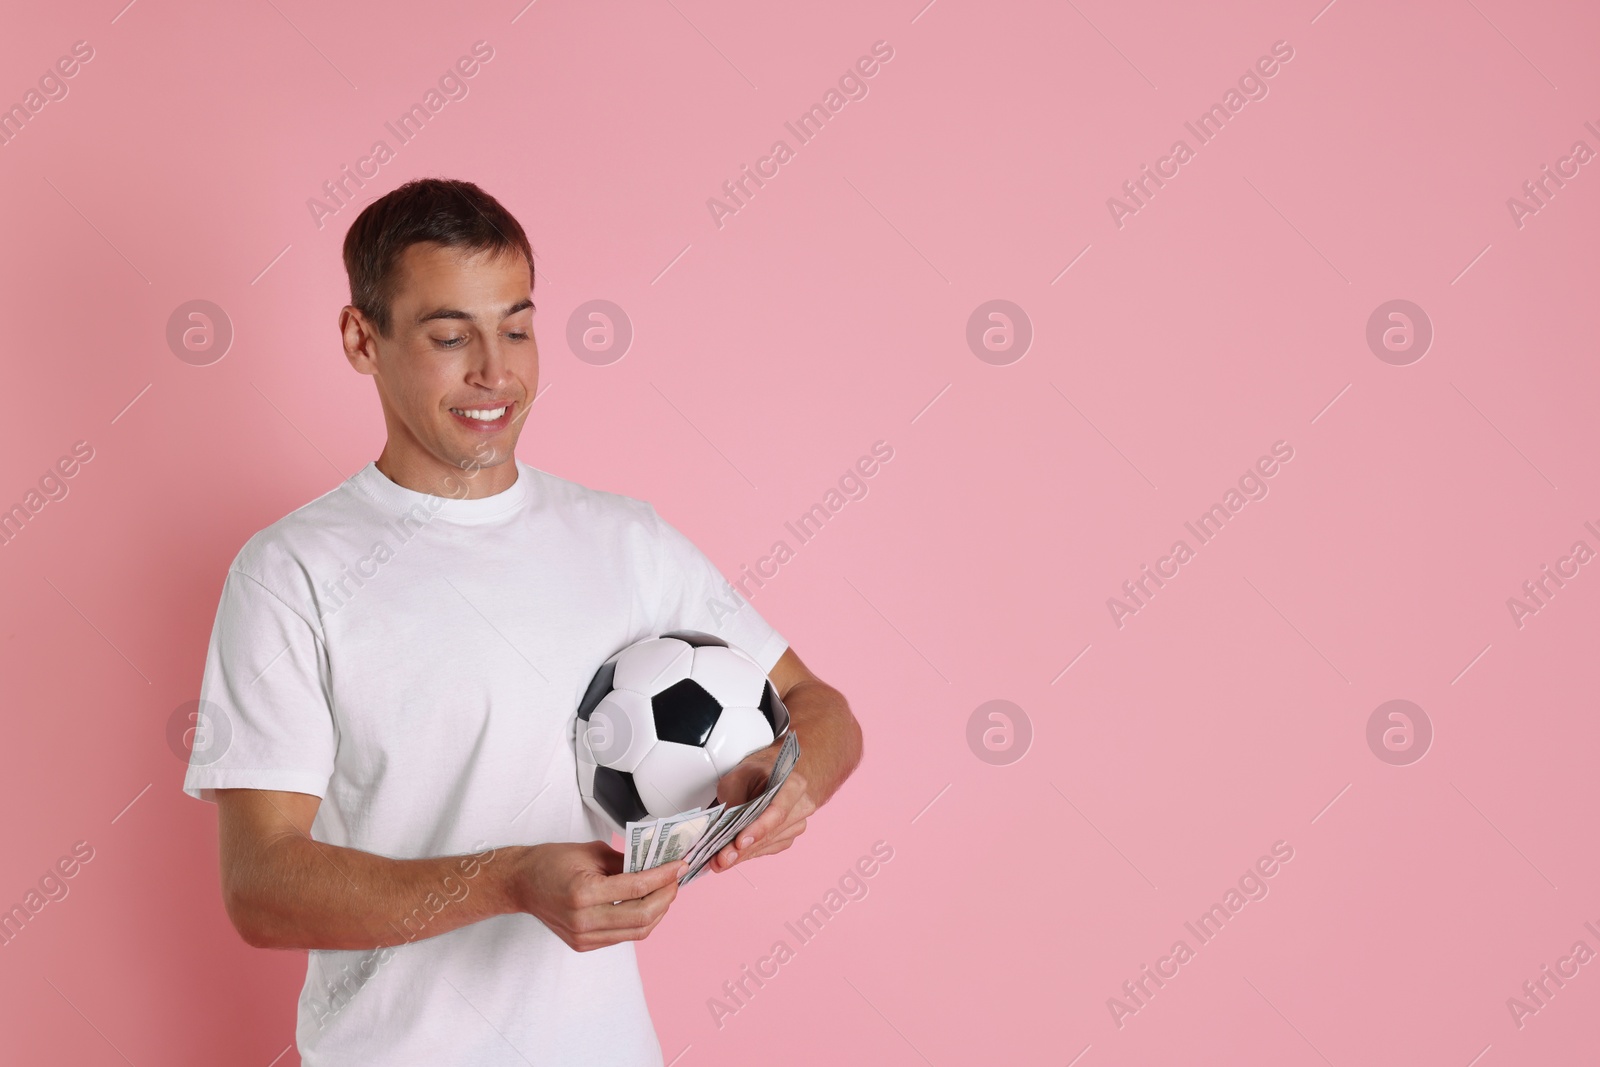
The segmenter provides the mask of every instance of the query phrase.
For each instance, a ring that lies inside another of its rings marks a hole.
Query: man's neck
[[[510,488],[518,479],[519,473],[513,456],[492,466],[474,466],[458,469],[433,460],[418,463],[398,460],[387,445],[373,465],[391,481],[404,488],[425,494],[463,499],[476,499],[496,495]]]

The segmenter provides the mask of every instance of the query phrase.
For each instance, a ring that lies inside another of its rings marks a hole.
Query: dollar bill
[[[675,862],[683,857],[702,837],[710,825],[721,813],[723,807],[719,805],[712,808],[700,809],[665,818],[661,822],[645,864],[645,869]]]
[[[651,848],[660,820],[648,820],[650,821],[628,822],[624,835],[626,847],[624,873],[632,873],[644,869],[643,864]]]
[[[705,837],[689,859],[692,867],[702,861],[707,861],[735,838],[738,832],[759,814],[787,776],[787,768],[781,768],[775,762],[774,771],[758,796],[741,804],[729,806],[717,824]]]
[[[776,760],[772,774],[769,778],[768,793],[775,793],[787,778],[798,760],[800,751],[797,735],[791,732],[786,735]]]
[[[684,858],[691,866],[695,865],[704,854],[716,851],[713,847],[723,834],[744,812],[750,806],[748,802],[743,804],[725,805],[722,812],[699,841]]]
[[[704,843],[691,860],[691,867],[680,880],[680,886],[685,885],[707,869],[716,855],[735,841],[740,833],[764,811],[777,789],[772,788],[756,798],[740,806],[734,818],[723,825],[715,838]]]

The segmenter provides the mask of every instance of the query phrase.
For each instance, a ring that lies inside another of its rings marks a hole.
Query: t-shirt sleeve
[[[680,531],[660,517],[652,505],[650,512],[657,552],[655,574],[655,632],[665,633],[677,630],[694,630],[714,634],[748,653],[769,674],[788,646],[788,642],[731,584],[704,553]]]
[[[248,788],[288,791],[324,796],[333,772],[336,734],[328,693],[328,661],[318,628],[254,577],[232,568],[226,578],[208,649],[197,711],[191,715],[191,756],[183,787],[189,795],[214,803],[216,788]]]

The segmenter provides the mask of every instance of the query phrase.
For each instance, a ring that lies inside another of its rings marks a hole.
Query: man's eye
[[[528,335],[526,332],[518,331],[514,331],[509,336],[518,340],[522,340],[527,339]]]
[[[452,348],[457,347],[466,340],[464,337],[455,337],[451,338],[435,338],[435,343],[444,348]]]

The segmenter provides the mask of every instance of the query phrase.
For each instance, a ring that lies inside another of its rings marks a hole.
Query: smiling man
[[[575,707],[594,670],[618,648],[678,628],[711,631],[752,654],[775,682],[802,742],[802,760],[766,812],[713,862],[715,871],[787,848],[860,760],[861,732],[843,696],[811,673],[775,629],[736,595],[711,562],[647,502],[582,486],[516,460],[513,450],[538,391],[531,246],[517,221],[471,183],[433,179],[410,182],[366,207],[343,244],[352,297],[339,322],[349,364],[374,380],[388,435],[380,456],[346,482],[251,537],[228,569],[200,688],[205,730],[192,751],[185,792],[218,803],[222,891],[228,916],[251,946],[310,950],[298,1008],[297,1045],[307,1067],[377,1064],[660,1064],[631,942],[649,935],[674,901],[681,863],[625,875],[607,829],[580,801],[572,737]],[[759,791],[776,756],[777,744],[749,756],[719,783],[718,800],[740,802]],[[712,605],[731,599],[741,607],[726,617]]]

